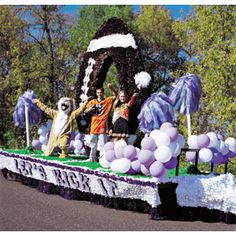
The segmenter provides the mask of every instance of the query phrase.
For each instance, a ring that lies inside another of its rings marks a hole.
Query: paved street
[[[204,230],[205,231],[236,231],[236,225],[221,223],[208,223],[197,221],[193,222],[183,221],[162,221],[150,220],[148,214],[145,214],[108,208],[90,203],[89,201],[84,201],[66,200],[58,195],[50,195],[39,192],[35,189],[24,185],[19,182],[5,180],[0,176],[0,230],[3,231],[38,231],[40,230],[55,231],[138,231],[196,231]]]

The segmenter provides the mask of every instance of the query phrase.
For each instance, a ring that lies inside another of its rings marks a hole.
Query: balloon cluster
[[[111,142],[106,143],[104,148],[105,152],[104,156],[100,159],[100,163],[102,167],[107,168],[111,168],[112,171],[120,173],[130,173],[128,174],[142,173],[142,174],[159,178],[165,175],[168,169],[176,168],[177,162],[177,156],[180,154],[181,150],[185,143],[184,138],[172,124],[168,122],[166,122],[161,125],[160,130],[153,130],[150,135],[143,138],[141,142],[141,149],[138,148],[131,145],[127,145],[125,141],[120,140],[115,143]]]
[[[32,142],[32,144],[33,148],[44,151],[45,150],[47,146],[50,133],[52,124],[52,120],[48,120],[46,124],[40,127],[39,127],[38,131],[39,139],[34,139]],[[86,153],[86,151],[84,143],[84,136],[82,133],[76,132],[72,132],[71,135],[69,146],[69,152],[78,155],[85,155]],[[54,150],[57,152],[61,151],[58,149],[59,150]]]
[[[234,138],[230,137],[224,140],[222,135],[217,134],[213,132],[210,132],[206,134],[195,135],[191,135],[188,139],[187,143],[188,143],[190,149],[200,149],[199,152],[199,162],[211,162],[214,164],[223,164],[227,162],[229,158],[232,158],[236,156],[236,141]],[[189,152],[191,151],[187,152],[186,153],[186,159],[191,162],[194,162],[196,158],[196,152],[193,151]]]
[[[46,124],[40,127],[39,126],[38,133],[39,137],[38,139],[34,139],[32,142],[32,147],[36,149],[44,151],[46,149],[48,142],[49,137],[52,124],[52,120],[48,120]]]
[[[86,155],[86,151],[84,139],[84,134],[83,134],[79,132],[72,132],[70,142],[70,147],[69,145],[70,152],[71,152],[77,155]]]

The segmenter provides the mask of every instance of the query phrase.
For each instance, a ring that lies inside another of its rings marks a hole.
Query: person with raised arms
[[[109,114],[111,110],[113,103],[113,102],[116,98],[117,95],[112,85],[109,82],[108,87],[112,92],[113,94],[114,95],[106,98],[104,96],[104,89],[102,88],[96,88],[96,94],[97,98],[94,99],[89,102],[86,106],[85,113],[92,113],[91,123],[90,130],[90,148],[91,148],[89,157],[88,161],[98,162],[96,154],[97,151],[98,141],[100,141],[100,157],[103,155],[104,151],[104,146],[107,140],[108,126],[108,122]]]

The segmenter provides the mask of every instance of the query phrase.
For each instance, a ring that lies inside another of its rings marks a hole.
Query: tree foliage
[[[172,28],[174,20],[172,19],[169,11],[160,6],[142,6],[140,14],[137,17],[135,21],[135,27],[136,31],[139,36],[140,40],[140,45],[141,47],[146,69],[154,78],[153,91],[160,89],[163,85],[167,86],[171,81],[170,73],[182,64],[182,59],[178,55],[180,50],[180,46],[177,38],[176,38]]]
[[[170,82],[188,72],[197,74],[201,79],[203,94],[198,112],[193,115],[193,133],[201,133],[209,131],[220,131],[228,136],[236,135],[236,100],[236,75],[235,64],[236,58],[235,39],[235,25],[236,21],[235,6],[195,6],[190,14],[183,19],[179,20],[172,19],[170,13],[161,6],[142,6],[140,12],[133,13],[131,6],[100,5],[81,6],[78,11],[78,15],[73,18],[63,13],[63,6],[43,5],[29,6],[0,6],[0,142],[0,146],[24,147],[24,130],[15,128],[11,117],[19,95],[28,89],[34,90],[37,96],[49,105],[54,106],[60,96],[74,96],[73,87],[77,79],[83,55],[99,27],[108,19],[115,16],[120,17],[133,31],[140,46],[144,61],[145,69],[154,78],[153,91],[164,89],[168,90]],[[105,85],[109,82],[117,85],[117,73],[114,64],[109,70]],[[179,116],[181,130],[186,133],[186,118]],[[108,88],[105,95],[110,95]]]
[[[198,75],[201,80],[203,94],[199,111],[194,116],[194,131],[201,133],[216,130],[227,136],[236,135],[236,85],[236,75],[235,64],[236,60],[235,35],[235,25],[236,21],[235,6],[197,6],[193,9],[194,13],[186,18],[185,21],[176,21],[174,29],[176,36],[179,40],[187,58],[184,68],[185,72],[194,73]]]

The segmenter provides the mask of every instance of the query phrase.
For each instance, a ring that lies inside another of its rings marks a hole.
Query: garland
[[[111,34],[113,35],[108,35],[98,38],[100,39],[95,39],[91,40],[89,45],[87,49],[87,52],[91,52],[96,51],[103,48],[119,47],[126,48],[131,47],[135,49],[137,48],[137,46],[132,34]]]

